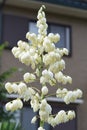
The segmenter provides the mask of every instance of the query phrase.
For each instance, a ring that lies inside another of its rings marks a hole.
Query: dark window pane
[[[57,43],[56,44],[57,47],[61,48],[66,47],[65,44],[65,39],[66,39],[65,35],[66,37],[65,32],[65,28],[61,26],[53,25],[51,23],[50,28],[50,32],[55,34],[58,33],[60,34],[60,41]]]
[[[38,34],[38,28],[36,26],[36,22],[29,22],[29,32],[33,33]]]
[[[38,123],[32,124],[31,123],[32,118],[36,115],[35,114],[31,108],[30,105],[29,107],[25,107],[22,109],[21,120],[23,130],[36,130],[37,128]]]
[[[4,15],[3,18],[3,41],[8,41],[10,43],[10,47],[11,47],[15,46],[18,40],[26,40],[25,36],[27,31],[28,31],[28,20],[25,18],[17,16],[8,15]]]

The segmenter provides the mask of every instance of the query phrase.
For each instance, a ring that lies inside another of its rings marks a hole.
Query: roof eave
[[[46,5],[47,9],[48,12],[52,13],[56,13],[57,14],[70,16],[75,17],[87,19],[87,10],[85,10],[77,8],[67,7],[68,6],[57,5],[49,3],[40,2],[38,1],[39,2],[32,0],[14,0],[16,1],[12,0],[7,0],[5,4],[6,5],[17,7],[22,8],[38,10],[42,4]]]

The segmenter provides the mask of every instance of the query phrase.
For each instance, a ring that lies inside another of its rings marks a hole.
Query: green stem
[[[41,62],[38,67],[39,69],[39,73],[40,71],[39,77],[41,77],[43,68],[43,56],[41,54]]]
[[[45,98],[53,96],[56,96],[56,93],[51,93],[53,94],[50,94],[46,96],[45,97]]]
[[[44,127],[44,122],[40,120],[40,127]]]
[[[34,87],[30,87],[35,90],[39,93],[40,93],[40,90]]]

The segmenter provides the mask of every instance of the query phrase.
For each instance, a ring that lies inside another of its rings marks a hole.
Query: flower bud
[[[13,91],[12,84],[9,82],[8,81],[5,85],[6,90],[10,93],[14,92]]]
[[[31,123],[35,123],[37,119],[37,118],[38,117],[34,116],[31,121]]]
[[[48,88],[45,86],[43,86],[41,92],[42,90],[42,94],[45,95],[48,93]]]

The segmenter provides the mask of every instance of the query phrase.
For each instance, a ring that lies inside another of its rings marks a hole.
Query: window
[[[16,45],[18,41],[18,40],[22,40],[27,41],[25,37],[25,35],[28,30],[28,19],[25,18],[20,16],[21,17],[17,16],[8,14],[4,14],[3,17],[3,24],[2,28],[3,28],[2,40],[3,42],[8,41],[9,43],[9,47],[8,48],[10,49]]]
[[[52,33],[51,32],[55,34],[55,33],[59,33],[60,35],[60,41],[54,45],[56,45],[56,47],[62,48],[66,48],[70,51],[68,52],[71,53],[70,50],[71,42],[70,44],[71,40],[71,27],[70,26],[66,26],[57,24],[48,23],[48,33]],[[31,21],[29,23],[29,31],[33,33],[33,32],[37,34],[38,32],[38,28],[37,30],[36,23]]]
[[[38,113],[33,113],[33,111],[30,106],[26,107],[23,107],[21,115],[21,119],[22,129],[25,130],[37,130],[38,124],[38,122],[36,122],[33,126],[31,123],[32,118]]]
[[[37,120],[35,124],[31,124],[31,119],[36,115],[38,114],[36,113],[34,113],[31,108],[29,104],[28,107],[26,103],[23,108],[21,113],[21,117],[22,129],[25,130],[37,130],[39,126],[39,120]],[[55,113],[58,113],[61,109],[62,111],[62,109],[66,111],[73,110],[74,110],[77,115],[77,108],[76,104],[70,104],[68,105],[70,106],[66,107],[65,103],[61,102],[59,98],[59,102],[57,98],[53,98],[53,101],[52,98],[49,98],[48,102],[52,107],[52,112],[55,116]],[[77,118],[74,119],[68,122],[58,125],[55,127],[54,128],[50,125],[46,123],[45,124],[45,130],[77,130]]]

